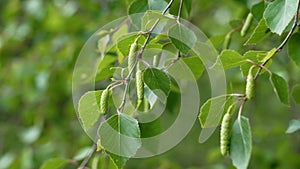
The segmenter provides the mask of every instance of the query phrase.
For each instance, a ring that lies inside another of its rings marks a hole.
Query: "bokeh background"
[[[126,15],[130,0],[0,0],[0,169],[32,169],[39,168],[43,162],[50,158],[59,157],[78,160],[80,163],[82,153],[93,144],[81,127],[74,109],[72,99],[72,74],[75,62],[81,48],[90,36],[100,27],[113,20]],[[300,132],[286,136],[285,132],[290,119],[300,117],[300,107],[291,100],[291,106],[287,107],[281,104],[277,99],[266,76],[262,76],[257,85],[256,98],[247,104],[244,114],[250,118],[253,138],[253,152],[249,168],[296,169],[300,168]],[[200,131],[200,125],[197,120],[195,125],[184,141],[170,151],[158,156],[146,159],[130,159],[125,168],[131,169],[138,168],[153,168],[166,169],[187,168],[192,169],[201,168],[218,169],[233,168],[229,158],[221,156],[219,152],[219,130],[204,144],[198,144],[198,138]],[[230,20],[245,18],[252,4],[259,2],[255,0],[228,0],[224,1],[214,0],[193,0],[192,11],[190,15],[182,16],[197,26],[210,37],[223,36],[232,29],[228,24]],[[300,82],[300,70],[286,57],[286,48],[274,60],[271,69],[285,77],[289,82],[290,86]],[[250,49],[269,50],[281,42],[282,37],[272,35],[256,46],[242,46],[246,39],[240,37],[238,32],[233,34],[233,38],[230,48],[242,53]],[[227,72],[229,86],[237,92],[243,92],[244,80],[238,70],[233,69]],[[205,73],[199,80],[202,104],[209,97],[209,85],[207,81],[208,77]],[[64,168],[76,168],[71,165]],[[170,107],[177,106],[170,103]]]

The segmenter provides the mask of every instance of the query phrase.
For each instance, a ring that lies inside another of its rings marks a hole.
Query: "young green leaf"
[[[134,0],[130,5],[128,9],[128,14],[130,15],[135,13],[139,13],[146,12],[148,10],[156,10],[161,11],[168,5],[166,1],[162,0]]]
[[[241,36],[244,37],[248,31],[251,25],[253,18],[253,14],[251,13],[250,12],[247,16],[247,17],[243,26],[241,30]]]
[[[168,34],[169,37],[172,43],[178,50],[184,54],[187,54],[194,45],[197,39],[193,31],[192,31],[184,25],[180,23],[175,25],[169,29]]]
[[[98,90],[100,91],[91,91],[87,92],[80,98],[79,103],[78,110],[79,114],[79,118],[81,121],[83,125],[84,130],[87,131],[97,122],[99,118],[101,113],[99,108],[100,98],[102,94],[102,91]]]
[[[248,118],[242,116],[236,120],[233,125],[231,133],[230,150],[230,156],[232,160],[234,166],[239,169],[246,169],[249,163],[251,154],[252,146],[251,130]]]
[[[251,11],[251,12],[256,20],[258,21],[262,19],[264,10],[265,10],[265,2],[263,1],[260,2],[252,6]]]
[[[294,86],[292,91],[292,95],[294,100],[296,104],[300,104],[300,85],[299,84],[295,86]]]
[[[289,105],[289,98],[288,85],[284,78],[283,78],[280,76],[274,73],[272,73],[272,75],[270,77],[270,81],[276,94],[281,102],[287,105]]]
[[[101,143],[102,148],[107,152],[115,164],[119,169],[123,167],[128,159],[129,158],[135,155],[136,152],[141,145],[140,135],[140,131],[139,126],[137,120],[123,113],[112,116],[108,119],[102,123],[98,131],[100,137]]]
[[[192,72],[195,78],[195,79],[199,79],[201,76],[204,70],[205,69],[203,64],[200,58],[201,57],[196,56],[192,56],[190,57],[186,57],[181,59],[189,68]]]
[[[299,130],[300,130],[300,120],[294,119],[290,121],[288,129],[286,131],[287,134],[293,133]]]
[[[292,19],[296,13],[297,6],[298,0],[275,0],[269,4],[265,10],[264,15],[265,20],[266,18],[266,23],[272,32],[276,33],[280,35],[281,35]]]
[[[227,111],[226,106],[227,102],[231,102],[232,101],[229,96],[228,98],[226,95],[224,95],[220,96],[214,97],[206,101],[202,106],[198,117],[202,128],[209,128],[218,126],[221,122],[221,120],[223,113]]]
[[[259,64],[262,63],[263,59],[266,57],[267,53],[268,52],[262,51],[251,51],[251,50],[247,52],[243,55],[245,59],[247,59]],[[243,76],[246,77],[248,74],[249,70],[253,65],[253,63],[247,62],[246,62],[240,66],[241,71]],[[265,66],[265,67],[269,67],[272,62],[271,61],[273,60],[270,60]],[[258,69],[254,69],[252,73],[255,74],[256,74]],[[259,74],[263,74],[265,71],[266,70],[261,70],[263,71]]]
[[[239,66],[245,62],[246,60],[246,58],[241,55],[237,52],[233,50],[223,50],[221,54],[218,56],[218,60],[215,64],[214,66],[216,66],[220,67],[224,69],[228,69]]]
[[[277,51],[277,50],[278,49],[274,48],[272,49],[268,52],[266,56],[262,61],[263,62],[264,62],[272,58]]]
[[[148,68],[144,71],[143,76],[144,82],[160,100],[164,103],[165,103],[168,95],[169,95],[171,83],[169,76],[163,71],[155,68]]]
[[[290,39],[289,38],[288,45],[288,54],[290,58],[294,61],[299,68],[300,68],[300,50],[299,46],[300,38],[300,33],[295,33],[295,35],[294,33]]]
[[[268,26],[267,28],[266,22],[264,18],[262,18],[256,27],[248,40],[246,41],[244,45],[256,44],[257,43],[261,41],[267,37],[268,35],[269,37],[270,32]]]
[[[58,169],[63,168],[61,167],[69,162],[69,160],[68,159],[60,158],[52,158],[54,159],[50,159],[43,163],[43,164],[40,169]]]

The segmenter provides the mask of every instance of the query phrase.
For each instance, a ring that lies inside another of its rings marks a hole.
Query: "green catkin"
[[[137,106],[138,108],[143,101],[144,97],[144,84],[143,77],[143,73],[139,68],[136,73],[136,85],[137,95],[138,101]]]
[[[230,133],[230,122],[235,105],[231,105],[228,109],[222,120],[221,126],[220,137],[220,150],[222,155],[225,156],[229,150]]]
[[[160,57],[159,55],[155,55],[153,58],[153,66],[156,67],[159,65]]]
[[[109,89],[107,89],[103,90],[103,91],[100,98],[100,113],[102,114],[106,114],[108,110],[108,103],[109,93]]]
[[[134,42],[131,44],[128,57],[128,69],[129,71],[133,69],[136,61],[137,59],[136,50],[137,52],[138,46],[138,38],[136,38]]]
[[[249,101],[250,100],[254,97],[254,78],[252,70],[253,70],[254,66],[252,66],[249,70],[247,77],[246,84],[246,97]]]
[[[228,49],[228,48],[230,44],[232,33],[233,32],[230,32],[226,34],[223,44],[223,49]]]
[[[241,36],[244,37],[248,31],[251,25],[253,18],[252,12],[251,14],[250,12],[247,16],[247,17],[243,26],[241,30]]]

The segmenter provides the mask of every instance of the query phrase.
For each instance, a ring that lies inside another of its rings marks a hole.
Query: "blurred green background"
[[[79,159],[76,154],[87,147],[91,146],[92,142],[82,129],[76,115],[72,101],[72,74],[74,65],[81,48],[85,42],[97,29],[115,19],[125,16],[130,0],[0,0],[0,156],[0,169],[8,168],[13,169],[32,169],[39,168],[42,163],[49,158],[60,157],[72,159]],[[296,169],[300,168],[300,138],[299,133],[288,135],[284,134],[290,119],[299,117],[300,106],[293,103],[290,107],[286,107],[279,102],[274,94],[266,76],[262,76],[259,80],[255,99],[247,104],[244,114],[250,118],[252,129],[254,147],[249,168],[269,168]],[[125,168],[155,168],[166,169],[187,168],[191,169],[202,168],[221,169],[231,167],[230,159],[222,157],[219,152],[219,136],[217,131],[205,144],[198,144],[198,137],[201,129],[197,120],[194,127],[184,141],[170,151],[156,157],[145,159],[130,159]],[[217,35],[223,35],[230,31],[229,21],[235,19],[243,19],[248,14],[250,6],[258,1],[237,0],[217,1],[193,0],[191,17],[185,17],[197,26],[210,37]],[[290,85],[300,82],[300,72],[286,56],[285,48],[273,62],[271,69],[279,73],[289,80]],[[243,52],[250,49],[268,50],[280,43],[281,38],[277,36],[271,36],[257,46],[246,47],[241,44],[247,39],[239,37],[239,33],[235,33],[230,48]],[[238,70],[229,70],[228,75],[229,86],[235,87],[237,92],[242,92],[244,82]],[[202,103],[209,97],[209,93],[205,92],[210,87],[205,73],[199,81]],[[76,168],[73,166],[66,166],[66,168]]]

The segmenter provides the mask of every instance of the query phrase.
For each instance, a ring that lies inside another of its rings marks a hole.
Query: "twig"
[[[179,60],[180,60],[181,56],[181,54],[179,50],[177,57],[170,62],[164,69],[165,70],[167,70]]]
[[[183,4],[183,0],[180,0],[180,4],[178,12],[177,18],[176,21],[177,19],[177,23],[180,23],[180,18]]]
[[[167,6],[162,12],[163,16],[171,6],[174,1],[175,0],[171,0]]]
[[[276,50],[275,54],[276,53],[280,52],[282,49],[286,44],[291,37],[296,27],[297,27],[299,15],[300,1],[300,0],[298,0],[297,8],[292,27],[283,41],[276,49]],[[260,73],[264,67],[268,62],[271,58],[269,58],[269,59],[265,61],[261,64],[260,65],[258,70],[254,77],[255,82],[256,81],[260,74]],[[246,96],[245,97],[245,98],[242,103],[239,110],[239,117],[240,117],[243,110],[244,106],[247,101]]]
[[[294,31],[297,26],[298,22],[299,14],[300,0],[298,0],[298,2],[296,12],[294,19],[294,21],[292,27],[288,33],[288,34],[285,38],[283,42],[276,48],[276,52],[274,53],[277,53],[281,51],[282,49],[286,44],[291,37]],[[261,66],[257,72],[254,78],[255,81],[257,79],[259,75],[262,70],[262,66],[265,66],[271,58],[267,60],[262,63]]]
[[[126,102],[126,98],[127,92],[129,88],[129,82],[132,74],[136,66],[138,61],[142,58],[142,55],[150,39],[152,33],[155,28],[158,24],[160,20],[161,19],[157,19],[151,28],[143,34],[147,34],[147,37],[143,45],[140,49],[137,55],[137,59],[133,67],[129,72],[129,73],[125,79],[124,80],[125,88],[121,103],[117,110],[118,115],[119,114],[123,112]],[[164,10],[162,12],[163,16],[171,6],[174,1],[175,0],[171,0]]]
[[[94,143],[92,148],[88,155],[82,162],[78,168],[79,169],[84,169],[87,167],[85,167],[88,162],[92,156],[96,149],[97,145],[98,144]]]

